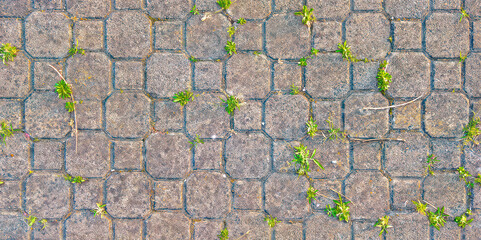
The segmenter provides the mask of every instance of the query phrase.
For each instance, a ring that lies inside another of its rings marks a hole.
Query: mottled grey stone
[[[1,185],[0,190],[0,209],[20,209],[21,207],[21,193],[22,187],[20,182],[18,181],[6,181],[2,180],[4,183]]]
[[[34,169],[40,169],[59,170],[62,168],[64,160],[64,145],[60,142],[35,142],[34,145],[34,162],[33,160]]]
[[[270,62],[266,59],[250,54],[236,54],[227,61],[226,68],[226,84],[228,93],[243,98],[264,98],[270,90],[270,77],[271,73],[270,68]]]
[[[59,12],[34,12],[25,19],[25,50],[34,57],[40,57],[61,58],[66,56],[70,47],[71,31],[71,20],[65,15]]]
[[[100,18],[104,17],[109,13],[111,6],[111,1],[107,0],[66,0],[67,11],[71,14],[75,16],[84,18],[87,17],[95,17]]]
[[[271,239],[271,232],[268,226],[264,220],[264,214],[259,212],[249,211],[237,211],[230,215],[226,221],[226,225],[228,229],[230,238],[237,239],[244,235],[249,237],[249,239],[254,239],[258,240]]]
[[[136,219],[117,219],[119,220],[115,220],[114,224],[115,228],[115,239],[140,239],[142,238],[142,234],[143,226],[142,220]]]
[[[345,106],[344,114],[345,122],[345,131],[355,137],[380,137],[388,132],[388,110],[362,110],[366,107],[384,107],[389,105],[387,99],[384,98],[381,93],[357,93],[349,96],[344,102]]]
[[[471,224],[470,223],[471,227],[467,227],[465,233],[465,239],[476,239],[481,233],[481,223],[480,214],[479,210],[476,210],[475,209],[473,218],[474,220]]]
[[[479,21],[474,21],[473,24],[473,48],[481,48],[481,22]]]
[[[309,203],[306,198],[306,192],[309,186],[309,181],[305,178],[301,178],[293,174],[283,174],[275,173],[268,178],[265,184],[265,210],[271,215],[276,217],[280,220],[291,219],[297,219],[305,217],[310,214]]]
[[[266,22],[266,48],[269,55],[274,58],[279,58],[283,59],[288,58],[300,58],[309,54],[310,48],[309,31],[307,27],[302,24],[300,17],[292,14],[280,14],[278,15],[274,15]]]
[[[235,182],[234,183],[234,189],[233,187],[234,195],[234,199],[233,206],[235,209],[252,210],[260,210],[262,206],[262,189],[261,182],[255,181],[248,181],[240,180]]]
[[[151,47],[150,41],[151,37],[151,23],[148,17],[140,12],[136,11],[123,11],[121,12],[115,12],[110,15],[106,22],[107,31],[106,31],[107,51],[115,58],[142,58],[149,54]]]
[[[300,142],[297,141],[287,142],[283,140],[278,140],[280,141],[274,141],[273,144],[273,162],[274,170],[277,172],[284,172],[295,173],[296,171],[295,166],[291,163],[294,158],[294,147],[299,146]]]
[[[200,14],[192,16],[187,22],[186,33],[186,49],[189,54],[197,58],[210,59],[217,59],[221,58],[227,54],[224,47],[229,39],[228,28],[230,27],[230,23],[224,15],[220,14],[214,14],[204,21],[201,21],[202,16]]]
[[[421,180],[417,179],[412,179],[394,178],[391,182],[391,193],[393,201],[392,204],[392,209],[396,211],[401,211],[406,209],[411,210],[415,210],[415,206],[412,201],[421,199]]]
[[[358,64],[353,64],[353,88],[356,89],[373,89],[378,90],[378,86],[376,77],[378,72],[379,64],[378,62],[370,62],[366,63]]]
[[[0,178],[4,180],[14,179],[18,179],[27,174],[29,167],[30,144],[25,138],[22,134],[15,134],[7,139],[6,143],[2,143],[2,150],[0,153]]]
[[[221,87],[222,75],[222,64],[218,62],[210,62],[199,62],[195,63],[194,78],[195,78],[194,85],[195,89],[218,89]]]
[[[1,119],[11,124],[12,128],[16,129],[20,128],[23,121],[22,116],[22,102],[18,100],[0,99],[0,119]]]
[[[27,224],[25,224],[24,217],[19,213],[2,213],[0,216],[0,222],[2,222],[2,226],[0,229],[0,235],[4,237],[7,239],[24,240],[29,239],[28,234],[29,228]]]
[[[458,89],[462,87],[461,70],[461,64],[457,61],[448,62],[440,61],[434,61],[434,88],[441,89]],[[466,82],[468,86],[467,86],[466,90],[469,91],[473,90],[470,85],[473,82]],[[471,76],[472,71],[466,71],[466,78],[471,80],[470,76]]]
[[[91,131],[79,131],[78,136],[78,142],[76,142],[76,137],[72,137],[67,140],[66,147],[66,171],[73,176],[92,177],[103,177],[109,169],[110,165],[110,142],[103,132]]]
[[[195,154],[194,158],[195,162],[194,163],[195,169],[213,170],[220,169],[222,158],[222,142],[217,141],[215,142],[207,142],[207,141],[203,144],[199,144],[195,146]]]
[[[361,204],[356,204],[355,207],[351,207],[351,215],[352,219],[378,218],[384,216],[389,209],[389,202],[388,179],[379,172],[363,171],[358,171],[351,174],[345,181],[345,194],[348,199],[355,203],[363,203]]]
[[[103,112],[102,107],[102,102],[98,100],[85,100],[80,104],[76,105],[76,110],[78,125],[78,129],[102,129]]]
[[[155,48],[158,49],[178,50],[182,49],[183,37],[182,26],[182,22],[175,22],[159,21],[154,23],[155,39]]]
[[[104,181],[101,179],[90,179],[80,184],[74,184],[74,192],[73,190],[74,195],[73,199],[74,201],[73,208],[77,210],[83,209],[84,210],[90,210],[96,207],[96,203],[103,202],[103,189]]]
[[[199,221],[194,221],[193,224],[193,239],[197,240],[210,239],[214,239],[218,238],[218,234],[223,230],[223,223],[219,221],[211,221],[201,220]]]
[[[358,58],[362,59],[366,58],[370,59],[373,58],[377,59],[385,57],[390,49],[390,43],[388,39],[390,34],[390,25],[388,20],[380,13],[355,13],[350,16],[346,22],[346,40],[349,46],[351,46],[352,53]]]
[[[421,129],[421,101],[417,101],[400,107],[393,108],[393,128],[398,129],[409,129],[407,130],[416,129]],[[397,100],[392,103],[395,104],[403,104],[409,101],[397,101]]]
[[[445,206],[445,213],[452,216],[457,216],[462,214],[466,209],[466,196],[465,185],[463,181],[459,179],[458,174],[452,173],[442,173],[428,176],[424,181],[423,186],[423,195],[425,200],[438,207]]]
[[[162,134],[155,134],[150,136],[146,141],[146,171],[155,178],[184,178],[191,168],[191,156],[189,140],[183,134],[168,134],[170,135]]]
[[[62,9],[63,7],[62,0],[33,0],[33,5],[35,9],[40,9],[44,10],[49,9]]]
[[[337,53],[329,53],[325,54],[320,54],[316,57],[310,60],[306,68],[306,90],[311,96],[316,98],[320,97],[325,98],[339,98],[345,96],[350,89],[349,72],[349,63],[343,60],[341,55]]]
[[[150,16],[154,18],[165,19],[174,18],[178,19],[179,18],[185,18],[189,12],[190,4],[191,0],[148,0],[146,6],[147,4],[147,10]]]
[[[462,230],[458,225],[458,224],[453,221],[447,221],[440,231],[436,230],[433,227],[433,239],[435,240],[454,239],[462,239]],[[461,212],[460,214],[457,215],[461,215]]]
[[[156,181],[155,184],[154,195],[155,193],[154,201],[155,199],[154,208],[155,210],[164,209],[181,209],[183,206],[183,186],[182,182],[178,181]]]
[[[230,116],[226,111],[224,106],[219,98],[226,99],[225,96],[218,94],[203,94],[195,99],[192,103],[188,104],[185,110],[186,111],[186,124],[187,132],[192,136],[194,136],[198,133],[201,138],[223,138],[230,128]]]
[[[266,136],[261,133],[249,133],[247,134],[239,133],[232,136],[227,140],[225,153],[226,165],[226,172],[232,177],[236,179],[241,178],[261,178],[267,175],[269,171],[270,161],[269,151],[270,141]]]
[[[382,10],[382,0],[355,0],[354,3],[354,10]]]
[[[432,154],[441,161],[434,163],[434,169],[456,169],[461,166],[461,152],[459,146],[460,142],[456,140],[442,139],[431,139],[432,145]],[[466,160],[468,157],[466,154]]]
[[[481,76],[481,71],[479,67],[481,63],[481,54],[477,53],[473,53],[466,59],[465,64],[465,88],[467,93],[472,97],[481,97],[481,84],[479,80]]]
[[[142,93],[115,93],[107,99],[106,105],[106,129],[113,137],[136,138],[143,137],[148,131],[150,126],[149,124],[150,102],[148,98]]]
[[[386,71],[392,75],[392,81],[388,90],[387,93],[394,97],[417,97],[424,94],[430,90],[430,64],[429,59],[426,58],[423,53],[411,52],[405,53],[393,53],[389,58],[388,62],[389,64]]]
[[[132,61],[119,61],[115,63],[115,88],[124,90],[125,89],[129,89],[142,90],[144,83],[144,65],[142,62]]]
[[[340,20],[344,20],[350,11],[350,7],[351,1],[347,0],[308,0],[307,3],[308,6],[314,8],[315,17],[319,18],[323,18]]]
[[[274,235],[276,240],[283,240],[298,239],[302,239],[303,237],[303,228],[301,223],[280,222],[276,224],[274,231]]]
[[[13,62],[6,62],[7,65],[3,64],[4,63],[0,64],[0,82],[2,83],[0,86],[0,96],[4,97],[19,98],[24,98],[28,93],[30,89],[29,78],[30,60],[25,56],[23,52],[19,52],[15,58]]]
[[[182,54],[176,53],[153,53],[147,61],[147,76],[146,91],[150,93],[155,97],[171,97],[178,92],[190,88],[191,82],[191,73],[189,60]]]
[[[374,226],[376,222],[375,222],[373,218],[372,220],[363,220],[353,221],[352,225],[354,238],[355,239],[373,240],[382,239],[382,235],[380,238],[379,233],[379,229],[375,226]]]
[[[261,121],[262,119],[262,103],[255,101],[246,101],[236,113],[234,117],[234,125],[236,129],[247,130],[252,129],[256,129],[260,130],[262,125]]]
[[[39,218],[61,218],[69,212],[69,201],[70,203],[69,195],[70,187],[69,182],[63,179],[63,177],[52,174],[38,174],[36,173],[29,176],[26,181],[26,191],[25,195],[26,201],[26,208],[29,213]]]
[[[458,58],[460,52],[465,56],[469,50],[469,24],[466,20],[459,22],[459,13],[439,13],[435,12],[426,19],[426,27],[425,40],[426,50],[432,57],[447,58]]]
[[[351,230],[350,225],[344,222],[340,222],[338,219],[331,217],[324,213],[316,213],[307,220],[306,221],[306,225],[305,229],[306,235],[306,240],[327,239],[347,239],[351,238]],[[328,225],[330,227],[324,227]]]
[[[416,212],[412,213],[396,214],[395,216],[391,216],[389,220],[390,225],[397,226],[388,230],[389,234],[386,234],[386,239],[390,240],[409,239],[414,239],[425,240],[430,239],[429,227],[429,223],[427,217]]]
[[[2,0],[0,10],[0,15],[7,16],[14,16],[23,17],[27,15],[31,10],[31,1],[27,0],[18,0],[14,1],[6,0]]]
[[[265,130],[272,138],[295,139],[301,138],[305,133],[305,124],[308,120],[309,110],[309,104],[307,99],[300,95],[273,95],[265,102]]]
[[[398,22],[394,22],[394,44],[396,48],[401,49],[418,49],[422,48],[422,26],[421,22],[415,21],[402,21]]]
[[[115,0],[115,8],[120,9],[139,9],[143,6],[143,2],[140,0]]]
[[[186,209],[188,214],[195,218],[221,218],[226,216],[230,212],[231,206],[231,200],[232,194],[230,181],[223,174],[216,172],[195,172],[189,176],[186,181]]]
[[[15,19],[3,18],[1,19],[0,20],[0,32],[2,32],[2,34],[0,37],[0,43],[9,43],[14,46],[20,49],[21,45],[22,23],[20,19]],[[1,8],[0,11],[1,13]]]
[[[168,129],[181,129],[183,126],[183,111],[178,103],[175,103],[171,101],[160,101],[155,103],[155,118],[154,118],[156,130],[160,131],[164,131]]]
[[[465,160],[466,164],[465,165],[466,170],[470,172],[472,175],[477,176],[477,174],[481,173],[481,145],[476,145],[468,149],[469,148],[464,148],[465,156]]]
[[[327,51],[332,51],[337,50],[337,44],[341,42],[342,23],[338,22],[334,22],[328,21],[330,22],[316,22],[313,24],[313,28],[314,48]]]
[[[319,162],[325,169],[324,170],[320,169],[317,165],[312,162],[310,168],[311,173],[308,176],[316,178],[339,179],[344,178],[349,171],[349,144],[346,142],[334,140],[326,141],[324,143],[324,138],[318,137],[320,138],[310,139],[304,142],[305,146],[312,152],[315,148],[316,152],[315,157]]]
[[[107,180],[106,184],[107,200],[106,207],[110,215],[117,218],[137,218],[146,216],[149,212],[151,208],[150,205],[150,198],[151,184],[147,176],[140,172],[125,172],[123,173],[112,173]]]
[[[385,160],[384,164],[386,171],[389,171],[390,176],[401,177],[420,177],[425,173],[424,168],[428,153],[429,153],[429,139],[421,133],[417,132],[407,132],[405,133],[393,133],[388,137],[405,140],[403,141],[389,141],[385,143]]]
[[[311,208],[315,211],[321,211],[325,209],[328,204],[332,206],[333,202],[333,199],[339,199],[338,193],[333,191],[342,192],[342,180],[319,179],[314,179],[313,183],[313,187],[318,190],[316,198],[312,200]]]
[[[263,42],[263,23],[253,22],[247,22],[241,26],[237,25],[236,31],[234,36],[235,36],[236,47],[240,50],[261,50]]]
[[[78,21],[74,26],[74,32],[75,40],[78,41],[78,47],[83,49],[90,50],[99,50],[103,49],[104,45],[104,25],[103,21]]]
[[[470,14],[470,16],[481,16],[481,6],[477,0],[465,0],[465,8],[468,14]]]
[[[288,63],[277,63],[275,64],[274,65],[274,89],[279,90],[286,90],[284,91],[290,90],[291,86],[294,85],[298,87],[299,88],[301,88],[302,83],[301,79],[302,71],[301,73],[301,68],[298,64]]]
[[[459,9],[461,5],[461,0],[434,0],[434,8],[437,9]]]
[[[243,1],[234,2],[231,6],[227,11],[235,20],[242,17],[246,19],[264,19],[270,14],[271,10],[271,0],[241,0]]]
[[[433,93],[426,99],[425,106],[425,127],[427,132],[433,137],[458,137],[462,135],[464,126],[468,123],[469,111],[467,98],[463,95],[459,93]]]
[[[381,144],[378,142],[373,142],[361,143],[363,142],[357,143],[357,142],[352,144],[353,150],[353,169],[381,169]]]
[[[118,141],[114,143],[114,169],[142,169],[141,165],[143,161],[142,150],[142,142],[138,141]]]
[[[405,0],[384,0],[384,5],[387,13],[393,17],[398,18],[421,18],[426,15],[429,10],[429,0],[403,1]]]
[[[111,223],[107,218],[102,218],[98,216],[94,216],[92,212],[88,211],[74,212],[64,223],[65,229],[65,233],[66,239],[72,240],[79,239],[94,239],[98,238],[101,239],[109,239],[111,235],[110,231],[110,227]]]
[[[52,65],[54,67],[62,73],[63,66],[62,65],[64,64],[59,64],[55,62],[34,62],[32,67],[33,69],[34,75],[33,77],[34,83],[33,85],[35,90],[44,89],[55,89],[55,83],[56,83],[61,80],[61,79],[57,72],[48,65]]]
[[[303,1],[301,0],[275,0],[275,11],[278,12],[289,12],[300,11],[302,8]]]

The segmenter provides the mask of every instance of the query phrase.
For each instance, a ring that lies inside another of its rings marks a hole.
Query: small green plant
[[[292,84],[290,88],[290,94],[292,95],[296,95],[300,93],[299,87],[298,87],[293,84]]]
[[[313,150],[312,155],[310,155],[310,150],[306,150],[308,148],[301,143],[298,147],[294,147],[295,151],[294,152],[294,160],[291,161],[297,166],[299,166],[299,168],[297,172],[300,176],[303,175],[307,175],[310,171],[310,166],[309,161],[313,161],[319,168],[324,169],[324,167],[320,164],[318,160],[314,159],[315,154],[317,150]]]
[[[0,178],[0,185],[4,184],[4,183]]]
[[[2,143],[6,146],[6,142],[9,137],[13,136],[13,133],[17,131],[21,131],[21,129],[13,129],[12,124],[5,120],[4,120],[0,122],[0,134],[2,139],[1,142]]]
[[[380,237],[385,231],[387,234],[387,229],[393,227],[389,225],[389,216],[385,216],[380,218],[379,218],[377,222],[376,222],[374,226],[376,227],[380,227],[381,229],[379,235]]]
[[[299,66],[307,66],[307,57],[303,57],[302,59],[301,57],[298,63]]]
[[[468,217],[472,214],[471,210],[468,209],[467,211],[460,216],[455,217],[455,221],[458,225],[459,227],[464,228],[467,226],[470,226],[470,223],[474,220],[472,219],[468,219]]]
[[[481,174],[477,174],[479,175],[475,178],[474,182],[480,185],[481,187]]]
[[[220,234],[216,236],[219,237],[219,240],[225,240],[229,239],[229,233],[228,231],[226,226],[223,230],[221,230]]]
[[[231,26],[231,28],[230,26],[228,30],[229,36],[230,37],[231,37],[235,34],[236,30],[235,26]]]
[[[312,48],[311,51],[311,56],[317,56],[317,55],[319,52],[319,50],[314,48]]]
[[[189,90],[184,90],[186,91],[176,93],[173,98],[173,102],[178,102],[181,106],[181,107],[185,106],[188,102],[194,99],[194,97],[193,93]]]
[[[427,205],[428,204],[423,204],[419,199],[418,202],[412,201],[412,202],[416,207],[416,211],[421,214],[424,215],[426,215]]]
[[[80,48],[78,48],[78,38],[76,42],[76,43],[73,47],[69,49],[69,55],[72,56],[73,56],[78,53],[82,55],[86,54],[85,53],[85,50]]]
[[[194,57],[195,56],[190,56],[189,59],[191,62],[195,62],[194,63],[199,61],[200,60]]]
[[[473,116],[473,117],[463,129],[464,133],[464,135],[462,138],[464,139],[463,144],[463,145],[467,145],[471,143],[475,144],[476,145],[480,143],[477,140],[477,139],[481,133],[481,131],[479,127],[477,126],[481,123],[481,119],[479,117]]]
[[[461,7],[461,12],[459,22],[461,22],[464,17],[468,19],[470,18],[469,14]]]
[[[231,0],[218,0],[217,3],[222,9],[227,10],[230,6],[232,4]]]
[[[464,181],[467,188],[468,195],[470,195],[472,194],[471,191],[475,184],[468,179],[472,176],[464,167],[460,167],[457,169],[459,176],[460,180],[462,180]]]
[[[309,120],[306,124],[308,136],[313,137],[317,135],[318,129],[318,125],[317,125],[315,120],[313,120],[312,115]]]
[[[42,226],[41,230],[45,229],[48,225],[48,220],[44,219],[43,219],[39,222],[43,225]]]
[[[326,138],[326,140],[339,140],[343,141],[345,139],[346,135],[340,128],[336,128],[335,129],[334,124],[331,119],[331,117],[330,115],[326,121],[327,122],[329,127],[328,134],[329,134]]]
[[[467,57],[467,55],[465,56],[463,56],[461,50],[460,52],[460,58],[459,62],[461,63],[464,62]]]
[[[8,61],[14,61],[14,58],[18,55],[16,55],[18,51],[16,47],[11,45],[10,43],[6,43],[1,45],[3,46],[1,47],[0,48],[0,54],[2,57],[3,64],[6,65]]]
[[[72,183],[76,183],[78,184],[82,183],[86,181],[83,177],[79,176],[74,177],[70,176],[72,175],[66,174],[62,177],[64,177],[64,179]]]
[[[436,162],[440,162],[439,161],[433,154],[429,154],[431,155],[428,155],[428,157],[427,161],[426,161],[428,165],[424,168],[426,168],[426,175],[434,175],[434,172],[432,170],[433,167]]]
[[[295,15],[304,17],[302,19],[302,23],[310,27],[316,19],[313,14],[314,9],[312,8],[308,9],[308,7],[304,5],[302,10],[298,12],[295,12]]]
[[[264,218],[264,222],[265,220],[268,224],[270,228],[276,227],[275,226],[276,224],[280,222],[281,221],[276,220],[278,219],[271,216],[267,216]]]
[[[252,53],[256,56],[262,55],[261,54],[261,52],[255,51]]]
[[[377,77],[376,77],[378,81],[378,87],[379,91],[384,94],[387,89],[388,91],[389,85],[392,81],[392,77],[386,70],[388,64],[387,61],[382,61],[384,62],[381,62],[378,70]]]
[[[244,18],[239,18],[237,22],[238,24],[243,25],[247,22],[246,21]]]
[[[316,198],[318,190],[312,187],[309,187],[306,193],[307,194],[307,198],[306,198],[309,202],[310,205],[312,201],[312,200]]]
[[[225,101],[221,98],[225,106],[225,110],[231,115],[233,115],[236,108],[238,109],[240,105],[239,99],[234,96],[228,96]]]
[[[350,208],[348,205],[351,201],[343,202],[341,195],[339,193],[339,200],[333,200],[336,206],[332,207],[328,204],[325,209],[324,211],[326,212],[328,216],[336,217],[340,220],[338,221],[343,221],[348,222],[350,218]]]
[[[450,216],[444,213],[444,207],[441,208],[437,208],[437,210],[436,212],[432,212],[428,211],[427,213],[429,222],[430,222],[430,226],[436,227],[435,228],[439,231],[441,226],[442,228],[446,222],[446,217]]]
[[[204,144],[204,140],[200,139],[200,138],[198,134],[196,134],[196,136],[194,140],[193,141],[189,141],[189,142],[191,145],[190,150],[199,143],[202,144]]]
[[[27,224],[29,227],[33,227],[33,226],[36,222],[37,221],[37,217],[34,216],[30,214],[29,213],[27,217],[25,217],[25,220]]]
[[[61,80],[55,84],[56,92],[58,93],[58,97],[62,99],[71,98],[72,98],[72,101],[71,102],[67,101],[65,104],[65,108],[68,112],[72,112],[75,111],[75,104],[77,104],[77,102],[73,100],[72,94],[71,85],[66,82],[64,79]]]
[[[345,43],[339,43],[338,46],[338,50],[335,51],[338,52],[342,54],[343,59],[344,59],[350,62],[356,62],[361,61],[355,57],[352,53],[350,49],[351,47],[347,45],[347,41],[343,42]]]
[[[198,12],[197,8],[195,4],[190,11],[190,13],[192,13],[194,15],[198,15],[199,14],[199,10]]]
[[[227,41],[227,43],[225,47],[225,49],[230,55],[238,53],[236,51],[236,46],[235,42],[231,41]]]
[[[97,203],[95,204],[98,206],[90,211],[94,213],[94,216],[100,215],[102,219],[106,214],[105,207],[106,205],[101,203]]]

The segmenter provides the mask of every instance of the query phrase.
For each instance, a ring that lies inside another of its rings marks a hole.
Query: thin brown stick
[[[250,231],[249,229],[245,234],[241,235],[241,236],[235,240],[238,240],[242,238],[251,232]]]
[[[424,202],[428,204],[434,208],[436,209],[436,207],[432,204],[424,200],[421,200]]]
[[[319,193],[317,194],[325,198],[332,200],[337,200],[332,198],[331,198],[322,194]]]
[[[370,139],[353,138],[351,138],[349,136],[349,140],[352,141],[368,142],[373,141],[400,141],[405,142],[405,140],[404,139],[396,138],[386,138]]]
[[[74,133],[76,138],[75,147],[76,152],[77,154],[78,144],[78,129],[77,125],[76,108],[75,101],[73,93],[73,90],[70,91],[72,91],[71,98],[74,108],[74,112],[73,110],[74,116],[74,122],[75,126]],[[63,77],[63,76],[55,67],[50,64],[48,65],[57,72],[57,73],[61,78],[63,80],[68,84],[67,80]]]
[[[414,102],[420,99],[426,95],[427,94],[424,94],[420,96],[415,99],[408,102],[396,105],[389,106],[385,107],[380,107],[376,108],[368,107],[363,108],[362,110],[380,110],[394,108],[404,106]]]
[[[355,205],[353,201],[346,196],[342,194],[331,188],[329,188],[330,190],[335,192],[342,196],[343,196],[347,199],[354,205]]]

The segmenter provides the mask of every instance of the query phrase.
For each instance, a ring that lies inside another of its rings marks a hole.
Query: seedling
[[[300,59],[298,63],[299,66],[307,66],[307,59],[308,58],[304,57]]]
[[[313,161],[319,168],[324,169],[324,167],[320,164],[318,160],[314,159],[315,154],[317,150],[313,150],[312,155],[310,155],[310,150],[307,150],[307,146],[306,148],[303,144],[301,144],[297,147],[293,147],[295,148],[294,156],[294,160],[292,162],[296,164],[296,166],[299,166],[299,170],[298,168],[297,172],[299,176],[303,175],[307,175],[310,171],[310,166],[309,161]]]
[[[247,22],[246,21],[244,18],[239,18],[237,22],[238,24],[243,25]]]
[[[255,51],[252,53],[256,56],[258,56],[262,53],[261,52]]]
[[[318,56],[316,55],[320,52],[318,51],[320,50],[313,48],[311,50],[311,56],[314,56],[312,55],[316,56]]]
[[[231,115],[233,115],[236,108],[238,109],[240,105],[239,99],[234,96],[228,96],[225,101],[221,98],[225,106],[225,110]]]
[[[281,221],[276,220],[278,219],[271,216],[266,216],[264,220],[265,221],[267,221],[270,228],[276,227],[275,226],[276,224],[280,222]]]
[[[189,90],[184,90],[186,91],[176,93],[173,98],[173,102],[178,102],[181,106],[181,107],[185,106],[188,102],[194,99],[194,97],[193,93]]]
[[[318,125],[317,125],[315,120],[313,120],[312,115],[311,117],[307,123],[306,124],[307,128],[307,132],[310,137],[313,137],[317,135],[318,129],[317,130]]]
[[[13,136],[13,133],[17,131],[21,131],[21,129],[13,129],[12,125],[8,121],[4,120],[0,122],[0,134],[2,139],[1,143],[4,143],[6,147],[6,141],[9,137]]]
[[[290,88],[290,94],[292,95],[296,95],[300,93],[299,87],[298,87],[293,84],[292,84]]]
[[[463,56],[461,50],[460,52],[460,58],[459,62],[461,63],[464,62],[467,57],[467,55],[465,56]]]
[[[469,177],[473,176],[463,167],[459,167],[457,170],[459,175],[460,180],[464,180],[465,184],[468,189],[467,188],[468,195],[472,195],[471,190],[474,186],[474,183],[470,181],[469,182]]]
[[[379,218],[377,222],[376,222],[374,226],[382,228],[379,234],[380,237],[385,231],[387,234],[387,229],[393,227],[388,224],[389,220],[389,216],[386,216]]]
[[[64,175],[64,179],[72,183],[76,183],[78,184],[82,183],[86,181],[83,177],[79,176],[74,177],[70,176],[72,175],[66,174]]]
[[[222,9],[227,10],[230,6],[232,4],[231,0],[218,0],[217,3]]]
[[[308,7],[304,5],[302,10],[299,12],[295,12],[295,15],[302,16],[302,23],[310,27],[312,24],[316,19],[313,14],[314,9],[312,8],[308,9]]]
[[[469,14],[461,7],[461,12],[459,22],[461,22],[463,18],[464,17],[468,19],[470,18]]]
[[[468,219],[469,215],[472,215],[471,210],[468,209],[467,211],[460,216],[456,217],[455,216],[455,221],[458,225],[459,227],[464,228],[467,226],[470,226],[470,223],[474,220],[472,219]]]
[[[481,174],[477,174],[479,175],[475,178],[474,182],[480,185],[481,187]]]
[[[317,195],[318,190],[312,187],[309,187],[306,193],[307,193],[307,200],[309,201],[309,205],[310,203],[311,205],[312,199],[315,199]]]
[[[227,43],[225,47],[225,49],[230,55],[238,53],[236,51],[236,46],[235,42],[231,41],[227,41]]]
[[[416,211],[421,214],[424,215],[426,215],[427,206],[428,205],[423,203],[419,200],[418,202],[412,201],[412,202],[416,207]]]
[[[229,36],[230,37],[231,37],[235,34],[236,30],[235,26],[231,26],[231,28],[230,26],[228,30]]]
[[[195,62],[194,63],[199,61],[200,60],[194,57],[195,56],[190,56],[189,59],[191,62]]]
[[[350,62],[356,62],[361,61],[354,56],[353,56],[350,49],[351,47],[347,45],[347,41],[343,42],[345,43],[339,43],[338,46],[338,50],[336,50],[336,52],[340,52],[342,55],[343,59],[344,59]]]
[[[228,240],[229,238],[229,233],[226,227],[222,230],[221,230],[220,234],[216,236],[219,237],[219,240]]]
[[[31,227],[36,223],[37,217],[36,217],[32,215],[28,214],[28,215],[25,219],[26,222],[29,227]]]
[[[199,14],[199,12],[196,7],[196,5],[194,5],[190,11],[190,14],[191,12],[194,16],[195,15]]]
[[[350,218],[350,208],[348,205],[351,201],[343,202],[341,195],[339,193],[339,200],[333,200],[336,205],[336,206],[331,208],[330,204],[327,205],[325,211],[329,216],[336,217],[340,220],[338,221],[343,221],[348,222]]]
[[[101,216],[102,219],[106,214],[105,207],[106,205],[101,203],[97,203],[95,204],[98,206],[90,211],[94,213],[94,216],[98,215],[97,214]]]
[[[41,230],[45,229],[48,225],[48,220],[44,219],[43,219],[39,222],[43,225],[42,226]]]
[[[428,155],[428,157],[427,161],[426,161],[428,165],[424,168],[426,168],[426,175],[434,175],[434,171],[433,173],[432,168],[433,167],[435,162],[439,162],[439,161],[433,154],[429,154],[431,155]]]
[[[0,185],[4,184],[4,183],[0,178]]]
[[[9,61],[13,61],[16,56],[17,56],[16,54],[18,51],[16,47],[11,45],[10,43],[9,43],[2,44],[2,47],[0,47],[0,54],[2,57],[3,64],[7,65],[8,60]]]
[[[477,139],[481,133],[481,131],[479,127],[477,126],[481,123],[481,119],[479,117],[473,116],[473,117],[463,129],[464,133],[464,135],[462,138],[464,139],[463,144],[463,145],[467,145],[471,143],[475,144],[476,145],[480,143],[477,140]]]
[[[431,226],[435,227],[439,232],[441,226],[442,228],[446,222],[446,217],[450,216],[444,213],[444,207],[441,208],[437,208],[437,211],[435,212],[434,213],[429,211],[427,212],[429,221]]]
[[[85,54],[85,50],[81,48],[78,48],[78,38],[76,42],[76,43],[73,47],[69,49],[69,55],[72,56],[73,56],[78,53],[83,55]]]
[[[200,139],[199,135],[197,133],[196,136],[194,140],[193,141],[189,141],[189,142],[191,145],[190,150],[199,143],[204,144],[204,140]]]
[[[388,91],[389,85],[392,81],[392,77],[386,70],[388,64],[387,61],[382,61],[384,62],[381,62],[378,70],[377,77],[376,77],[378,81],[378,87],[379,91],[384,94],[387,89]]]
[[[334,124],[331,120],[331,116],[329,116],[329,117],[326,121],[328,124],[329,128],[328,132],[329,134],[326,138],[326,140],[344,140],[346,136],[346,133],[342,132],[340,128],[336,128],[335,129]]]

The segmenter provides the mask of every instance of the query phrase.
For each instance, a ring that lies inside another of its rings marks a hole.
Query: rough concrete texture
[[[0,221],[0,239],[217,239],[222,229],[227,228],[230,239],[294,240],[343,239],[385,239],[392,240],[443,239],[470,240],[481,239],[481,185],[468,189],[455,170],[463,165],[474,177],[481,173],[481,145],[462,146],[465,125],[481,112],[481,0],[237,0],[225,11],[213,0],[0,0],[0,44],[9,43],[20,49],[14,61],[5,65],[0,62],[0,122],[8,121],[17,131],[0,144]],[[428,218],[416,212],[412,200],[424,200],[437,207],[444,207],[449,217],[441,231],[429,226]],[[324,169],[310,161],[309,178],[297,175],[293,149],[301,144],[305,146]],[[76,102],[76,116],[65,109],[65,99],[59,99],[54,86],[61,79],[51,65],[71,84]],[[326,215],[325,207],[340,195],[350,204],[351,219],[347,223]],[[389,62],[386,71],[393,76],[389,88],[384,94],[378,91],[377,75],[380,61]],[[302,23],[302,17],[295,15],[306,3],[317,19],[310,28]],[[345,40],[351,48],[352,54],[365,61],[349,62],[336,51]],[[473,211],[471,226],[461,229],[453,220],[468,209]],[[172,101],[175,93],[191,89],[194,98],[184,106]],[[379,237],[379,229],[373,225],[381,216],[390,216],[388,233]],[[227,114],[224,102],[229,95],[238,97],[241,105],[231,114]],[[315,137],[308,136],[306,122],[311,118],[316,121],[319,131]],[[439,161],[432,166],[435,175],[427,175],[427,157],[433,153]],[[237,54],[230,55],[224,48],[228,40],[236,43]],[[86,178],[84,183],[72,183],[64,179],[65,174]],[[309,186],[319,190],[311,203],[306,199]],[[270,215],[280,221],[271,229],[264,218]],[[97,204],[105,205],[106,214],[93,216]],[[69,49],[77,45],[86,53],[70,56]],[[38,218],[30,228],[24,219],[29,215]],[[407,103],[419,97],[417,101],[390,109],[381,107]],[[460,20],[461,8],[471,15]],[[195,3],[200,14],[190,12]],[[319,53],[311,55],[311,48],[319,49]],[[307,66],[298,64],[306,56]],[[292,89],[298,89],[299,95],[290,94]],[[47,219],[48,225],[44,228],[41,219]],[[75,135],[75,118],[79,130]]]

